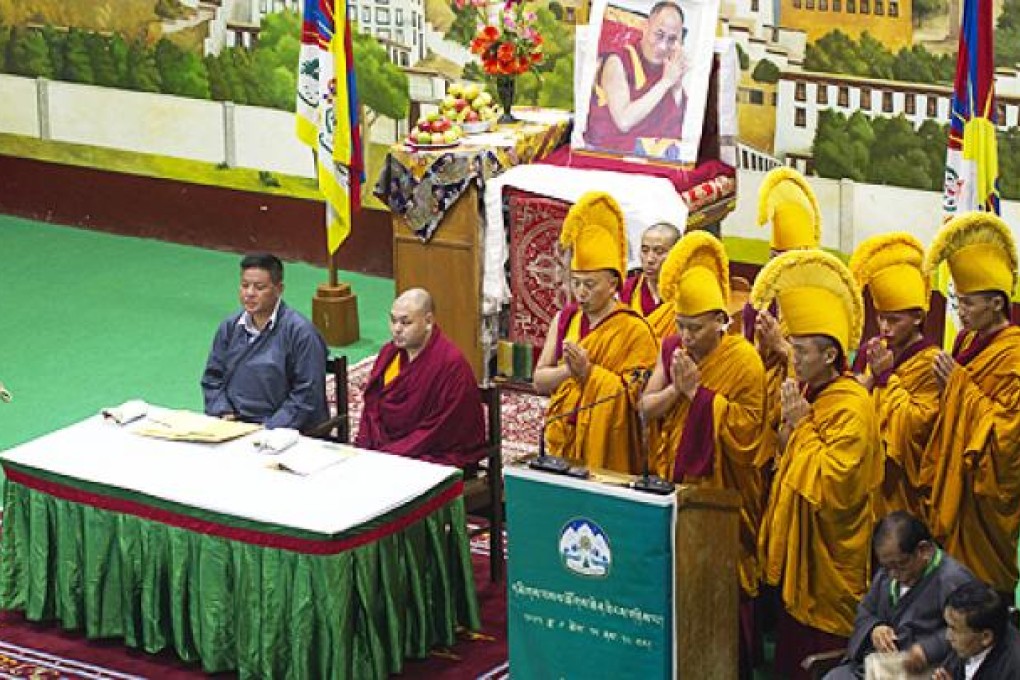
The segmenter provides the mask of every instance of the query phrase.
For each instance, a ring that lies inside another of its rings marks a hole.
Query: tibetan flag
[[[993,0],[965,0],[958,46],[957,64],[951,108],[943,203],[943,222],[959,214],[977,210],[999,213],[998,171],[994,82]],[[952,298],[951,283],[947,265],[942,262],[937,273],[936,285],[947,300],[944,346],[950,349],[960,325]]]
[[[358,101],[353,59],[353,47],[345,0],[304,0],[297,86],[296,127],[299,139],[312,148],[315,154],[318,183],[326,201],[327,248],[331,256],[350,234],[352,213],[360,207],[360,189],[364,171],[358,115]]]

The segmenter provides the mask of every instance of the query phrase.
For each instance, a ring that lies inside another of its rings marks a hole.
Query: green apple
[[[470,84],[464,88],[463,94],[464,98],[470,101],[475,99],[479,95],[480,91],[480,87],[476,84]]]

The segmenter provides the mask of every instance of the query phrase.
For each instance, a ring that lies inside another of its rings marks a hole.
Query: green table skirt
[[[242,678],[379,678],[401,671],[405,657],[424,658],[432,646],[453,644],[457,627],[480,627],[461,497],[418,521],[375,542],[332,555],[310,555],[206,535],[57,498],[7,480],[0,549],[0,608],[23,611],[30,621],[58,621],[65,629],[82,630],[90,638],[122,638],[127,645],[153,653],[169,648],[186,661],[200,661],[205,672],[237,670]]]

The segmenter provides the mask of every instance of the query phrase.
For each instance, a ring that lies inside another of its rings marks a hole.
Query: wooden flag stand
[[[360,340],[360,332],[357,302],[357,297],[353,293],[349,284],[339,282],[337,274],[336,253],[329,256],[328,283],[319,285],[312,301],[312,310],[313,322],[329,346],[344,346]]]

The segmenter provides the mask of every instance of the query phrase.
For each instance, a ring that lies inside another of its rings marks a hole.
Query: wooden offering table
[[[495,315],[498,310],[483,310],[481,282],[485,219],[481,203],[485,182],[512,166],[533,162],[546,156],[566,139],[569,120],[556,123],[516,123],[498,126],[490,133],[466,137],[454,147],[428,149],[396,144],[391,149],[374,191],[391,209],[394,235],[394,278],[397,293],[412,287],[423,287],[430,291],[436,303],[436,319],[443,331],[464,352],[480,382],[487,378],[487,359],[494,352],[497,336]]]

